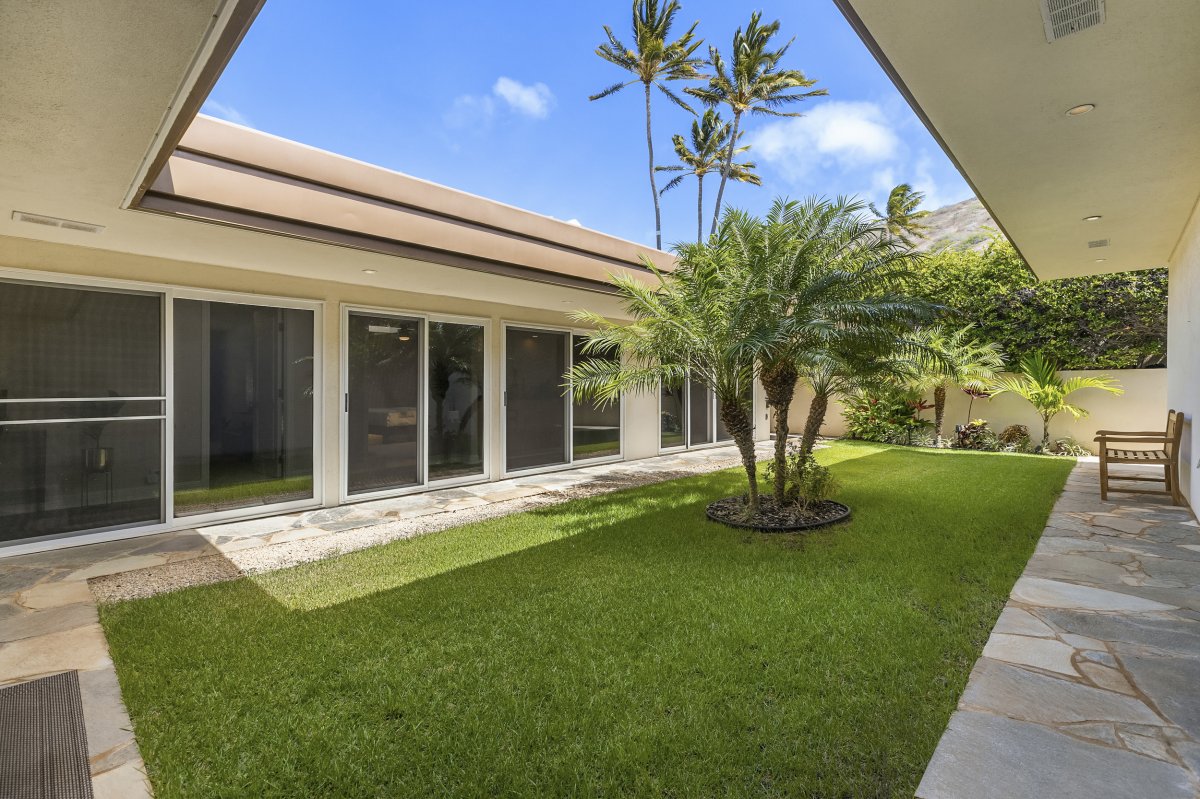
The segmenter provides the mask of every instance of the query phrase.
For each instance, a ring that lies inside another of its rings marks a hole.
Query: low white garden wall
[[[1108,375],[1114,377],[1126,391],[1119,396],[1096,390],[1084,390],[1072,395],[1071,402],[1090,411],[1090,415],[1078,421],[1064,412],[1051,423],[1051,438],[1070,436],[1094,451],[1094,438],[1098,429],[1135,430],[1155,430],[1165,427],[1167,408],[1167,369],[1064,371],[1064,378],[1079,375]],[[1025,424],[1036,441],[1041,435],[1041,419],[1024,399],[1010,394],[1003,394],[991,399],[976,399],[970,413],[972,419],[984,418],[997,434],[1010,424]],[[969,397],[957,389],[951,389],[947,396],[944,436],[951,437],[955,425],[967,423]],[[797,389],[789,415],[789,426],[796,434],[803,429],[812,395],[805,385]],[[846,433],[841,404],[833,400],[826,415],[822,435],[837,437]],[[921,414],[932,421],[932,409]]]

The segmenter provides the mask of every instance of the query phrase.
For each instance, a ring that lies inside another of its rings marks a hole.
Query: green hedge
[[[1042,352],[1066,369],[1135,368],[1165,363],[1166,347],[1167,272],[1165,268],[1038,282],[1010,243],[996,236],[985,251],[945,250],[930,255],[918,268],[917,293],[947,307],[948,321],[975,324],[981,340],[998,342],[1010,364],[1030,352]]]

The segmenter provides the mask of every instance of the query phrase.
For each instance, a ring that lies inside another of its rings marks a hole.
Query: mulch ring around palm
[[[794,532],[822,527],[849,519],[852,511],[846,505],[830,500],[813,503],[806,508],[796,503],[777,504],[773,498],[761,497],[759,513],[747,517],[744,497],[737,496],[722,499],[709,504],[706,509],[707,516],[711,519],[729,526],[766,532]]]

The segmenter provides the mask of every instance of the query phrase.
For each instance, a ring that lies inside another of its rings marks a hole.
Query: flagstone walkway
[[[1031,797],[1062,799],[1180,799],[1200,796],[1200,529],[1190,512],[1153,497],[1110,493],[1111,502],[1100,502],[1095,458],[1082,460],[1075,468],[1022,577],[1017,582],[918,788],[918,799],[1023,799]]]
[[[235,577],[242,573],[311,560],[451,526],[589,494],[731,467],[741,463],[735,447],[723,446],[633,461],[612,463],[338,507],[237,522],[0,559],[0,688],[68,670],[78,670],[95,799],[141,799],[152,795],[99,620],[95,595],[88,581],[111,592],[127,580],[134,596],[139,586],[162,590],[161,575],[175,569],[205,582]],[[759,444],[759,458],[767,455],[770,443]]]

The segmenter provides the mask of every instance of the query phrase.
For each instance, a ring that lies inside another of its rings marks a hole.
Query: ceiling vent
[[[1041,0],[1041,9],[1047,41],[1051,43],[1064,37],[1101,24],[1105,21],[1105,0]]]
[[[105,226],[18,211],[14,211],[11,218],[16,221],[80,232],[93,233],[99,233],[105,230]]]
[[[1109,246],[1110,242],[1110,239],[1102,239],[1098,240],[1093,240],[1088,242],[1088,248],[1100,248]]]

